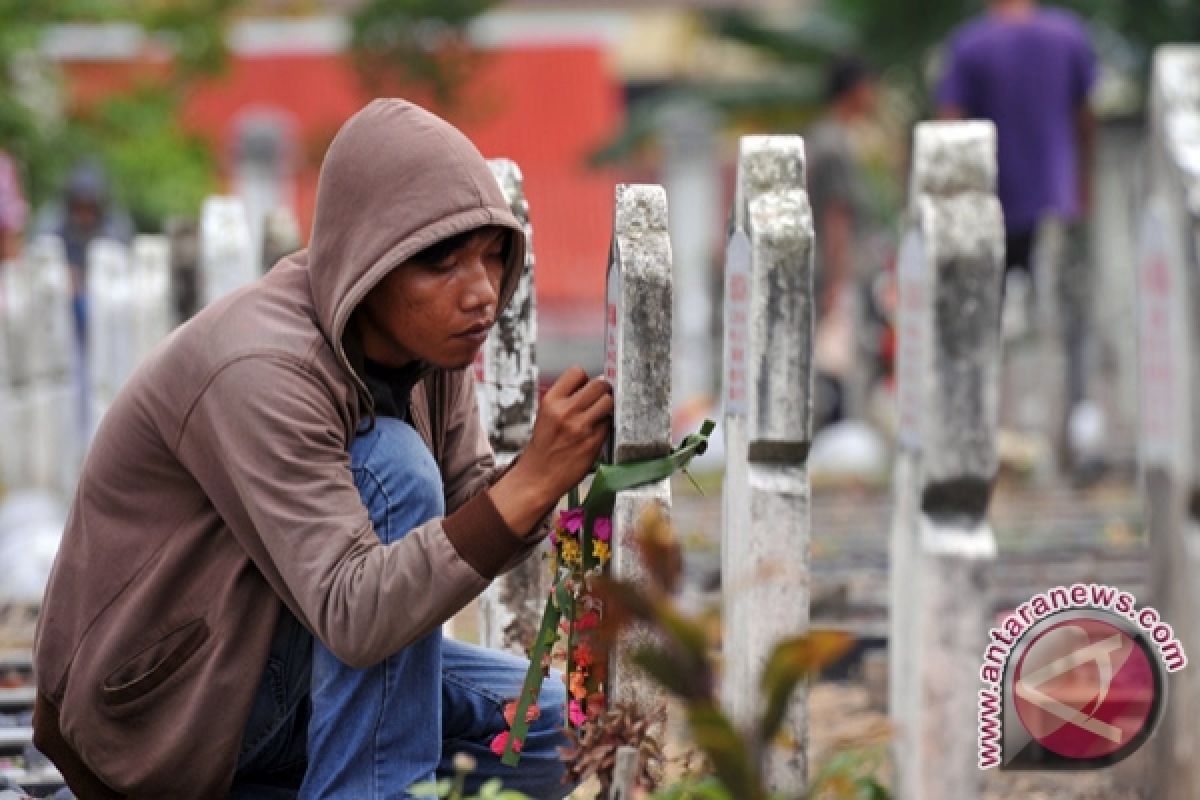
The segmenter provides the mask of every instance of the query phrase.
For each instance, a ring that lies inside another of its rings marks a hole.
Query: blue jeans
[[[353,669],[341,663],[285,610],[277,627],[266,669],[244,734],[231,798],[407,798],[411,783],[454,775],[453,758],[458,752],[473,755],[477,765],[467,782],[472,793],[485,781],[499,776],[506,786],[538,799],[557,800],[570,792],[556,748],[567,743],[562,733],[565,692],[560,673],[553,673],[543,684],[539,701],[542,716],[530,726],[518,768],[506,767],[490,749],[491,740],[506,728],[503,705],[518,696],[529,662],[504,653],[447,639],[436,629],[370,669]],[[350,453],[353,476],[380,539],[389,544],[427,520],[444,514],[441,473],[424,443],[410,425],[393,418],[379,418],[374,429],[353,442]]]

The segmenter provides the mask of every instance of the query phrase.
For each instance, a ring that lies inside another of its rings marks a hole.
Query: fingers
[[[576,365],[569,368],[563,372],[547,391],[543,401],[550,401],[571,396],[588,382],[587,373],[580,367]]]
[[[607,430],[614,411],[615,401],[610,391],[602,395],[590,406],[581,413],[582,422],[589,428],[600,427]]]

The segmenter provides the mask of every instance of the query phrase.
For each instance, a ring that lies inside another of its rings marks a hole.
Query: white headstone
[[[255,280],[260,274],[258,248],[254,245],[245,207],[240,198],[225,196],[211,196],[205,200],[201,215],[199,284],[200,306],[206,306],[223,296]]]
[[[742,137],[726,270],[726,471],[723,493],[722,570],[723,620],[723,701],[736,725],[752,735],[762,710],[759,680],[771,649],[783,638],[806,632],[809,621],[809,553],[810,493],[806,462],[812,435],[813,231],[810,205],[804,187],[804,142],[797,136]],[[804,688],[796,689],[779,737],[765,746],[767,783],[774,791],[793,792],[807,783],[807,698]]]
[[[521,172],[515,163],[506,159],[488,161],[513,213],[524,226],[526,245],[525,259],[515,293],[506,308],[500,314],[475,363],[480,412],[498,463],[510,463],[530,440],[537,406],[538,375],[535,350],[537,331],[533,276],[534,260],[532,232]],[[480,598],[481,642],[486,646],[523,656],[534,638],[550,587],[550,577],[543,558],[534,555],[493,582]]]
[[[609,311],[606,348],[613,353],[613,372],[608,373],[614,385],[613,463],[626,463],[666,455],[670,449],[670,424],[672,317],[672,260],[667,228],[666,194],[661,187],[649,185],[618,185],[616,192],[613,237],[608,275]],[[617,579],[639,581],[645,572],[633,545],[635,533],[645,511],[654,505],[668,518],[670,510],[670,484],[666,479],[617,494],[612,523],[612,572]],[[652,704],[661,700],[661,691],[628,664],[629,651],[645,634],[636,630],[622,636],[609,671],[609,695],[613,702],[629,701]]]
[[[987,122],[918,123],[915,134],[909,229],[900,254],[899,401],[901,446],[897,454],[891,555],[890,710],[895,726],[896,796],[902,800],[979,798],[982,789],[973,736],[961,736],[962,729],[973,731],[978,687],[975,677],[991,611],[987,579],[997,550],[985,517],[996,466],[995,439],[999,361],[999,300],[1003,268],[1004,223],[995,191],[995,128]]]

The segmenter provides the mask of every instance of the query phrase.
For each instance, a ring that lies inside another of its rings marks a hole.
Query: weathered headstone
[[[667,229],[667,204],[664,189],[653,185],[618,185],[616,189],[613,237],[609,264],[606,333],[606,374],[613,385],[615,406],[611,461],[618,464],[664,456],[670,452],[669,406],[671,391],[672,293],[671,251]],[[639,581],[645,573],[634,544],[634,535],[646,511],[655,507],[669,518],[671,497],[668,479],[618,493],[612,519],[612,572],[617,579]],[[634,630],[622,636],[610,667],[608,691],[612,702],[634,702],[649,708],[661,701],[662,695],[628,660],[630,649],[647,634]]]
[[[1138,267],[1140,391],[1139,455],[1151,556],[1152,603],[1184,643],[1200,641],[1200,480],[1200,355],[1200,263],[1196,239],[1200,220],[1200,46],[1162,46],[1155,54],[1151,103],[1150,194],[1143,216]],[[1193,668],[1174,673],[1160,726],[1153,739],[1153,757],[1149,772],[1154,797],[1166,800],[1200,799],[1200,762],[1195,758],[1200,739],[1194,720],[1200,712],[1200,683]]]
[[[90,428],[94,429],[137,363],[137,332],[138,299],[131,253],[127,247],[116,241],[101,239],[92,242],[88,251],[89,274],[88,287],[88,388]]]
[[[194,218],[184,217],[169,218],[164,227],[168,239],[169,261],[169,282],[174,319],[182,323],[192,317],[199,308],[199,241],[198,224]]]
[[[900,267],[899,382],[901,431],[896,470],[891,572],[891,714],[897,725],[894,738],[897,797],[904,800],[969,799],[981,795],[981,774],[976,764],[975,739],[962,731],[975,731],[979,659],[988,629],[990,606],[987,577],[997,552],[986,514],[996,467],[995,437],[999,362],[999,307],[1004,245],[1002,214],[995,193],[995,128],[990,122],[919,123],[915,136],[909,224]]]
[[[281,206],[272,210],[265,215],[263,222],[263,245],[262,268],[263,273],[269,271],[281,258],[302,248],[302,236],[296,216],[289,207]]]
[[[9,408],[9,421],[15,427],[11,444],[18,455],[13,487],[45,489],[65,498],[72,491],[78,467],[79,441],[79,404],[75,373],[78,356],[71,307],[70,281],[63,244],[57,237],[39,236],[28,245],[20,261],[13,264],[15,282],[25,296],[16,303],[14,322],[19,328],[10,332],[19,355],[15,360],[14,381]]]
[[[806,190],[803,140],[796,136],[747,136],[740,143],[736,189],[726,267],[725,374],[726,471],[723,494],[722,570],[723,621],[723,700],[736,725],[749,732],[763,710],[759,680],[771,648],[783,638],[806,632],[809,622],[809,552],[810,492],[806,463],[812,433],[813,269],[813,222]],[[804,689],[795,691],[780,735],[767,751],[766,775],[771,789],[791,794],[803,788],[807,780],[807,698]]]
[[[527,247],[524,266],[513,298],[497,319],[476,363],[476,373],[480,408],[498,464],[509,464],[529,441],[536,413],[538,377],[535,347],[537,332],[533,277],[534,259],[531,227],[520,167],[506,159],[493,159],[489,164],[514,214],[524,227]],[[535,555],[496,580],[480,597],[481,626],[480,640],[486,646],[523,655],[536,634],[538,623],[550,586],[550,575],[543,558]]]
[[[206,306],[223,296],[253,281],[261,274],[259,266],[260,254],[253,241],[245,207],[240,199],[230,196],[211,196],[204,201],[201,217],[199,287],[200,307]]]
[[[170,290],[170,267],[169,244],[167,236],[145,234],[134,237],[132,247],[132,273],[136,307],[135,366],[174,328],[174,311]]]

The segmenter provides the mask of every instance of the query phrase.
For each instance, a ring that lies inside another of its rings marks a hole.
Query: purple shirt
[[[1029,16],[1017,20],[988,15],[967,23],[956,32],[950,44],[946,69],[937,91],[939,106],[956,106],[966,117],[991,119],[998,132],[998,192],[1009,233],[1030,231],[1044,214],[1053,213],[1070,220],[1079,217],[1077,111],[1085,103],[1095,79],[1096,61],[1085,30],[1076,16],[1060,9],[1037,9]]]

